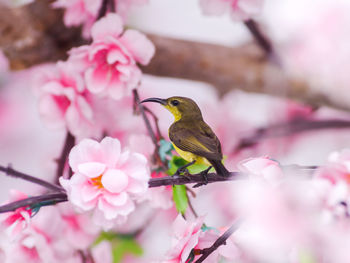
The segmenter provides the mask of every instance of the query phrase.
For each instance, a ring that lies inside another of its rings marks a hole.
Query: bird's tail
[[[218,175],[226,177],[229,176],[230,173],[223,164],[220,160],[208,160],[214,168],[216,171]]]

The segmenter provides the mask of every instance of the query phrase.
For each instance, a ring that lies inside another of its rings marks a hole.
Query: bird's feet
[[[191,162],[186,164],[178,168],[174,175],[181,176],[183,176],[189,180],[191,180],[189,176],[190,173],[189,172],[187,168],[188,167],[195,163],[195,161],[193,161]]]
[[[209,171],[212,167],[213,166],[209,166],[205,171],[204,169],[201,173],[200,171],[200,175],[203,177],[204,181],[205,182],[197,183],[197,184],[192,187],[195,188],[199,187],[203,185],[207,185],[208,183],[208,179],[207,175]]]

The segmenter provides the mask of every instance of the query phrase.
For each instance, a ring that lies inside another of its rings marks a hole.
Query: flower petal
[[[98,162],[86,162],[88,163],[83,163],[78,165],[78,171],[82,174],[90,178],[94,178],[100,176],[104,171],[106,167],[106,165],[102,163]]]
[[[123,171],[114,169],[108,169],[103,175],[101,181],[104,188],[113,193],[119,193],[121,192],[127,187],[128,183],[128,177]]]
[[[121,34],[123,30],[123,26],[122,19],[116,14],[110,13],[96,22],[93,26],[91,30],[91,34],[94,41],[103,39],[104,38],[109,35],[111,35],[115,37],[117,37]]]
[[[110,75],[110,69],[107,65],[103,65],[96,68],[90,68],[86,70],[85,74],[85,78],[87,89],[91,92],[97,94],[95,93],[100,93],[106,89],[108,87],[110,80],[109,73]]]
[[[155,52],[155,47],[151,41],[143,34],[138,31],[134,30],[127,30],[120,39],[120,42],[124,44],[126,47],[131,53],[136,61],[137,61],[143,65],[147,65],[149,63]]]

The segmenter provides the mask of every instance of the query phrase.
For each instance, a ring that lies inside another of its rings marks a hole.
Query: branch
[[[135,106],[140,112],[146,126],[148,133],[151,138],[153,143],[156,147],[157,150],[159,148],[157,136],[156,136],[148,119],[145,113],[144,107],[141,103],[140,105],[140,100],[139,95],[136,89],[134,89],[133,92],[135,104]]]
[[[153,75],[188,79],[206,82],[216,87],[220,94],[224,94],[233,89],[238,89],[246,91],[266,94],[299,100],[312,105],[326,105],[340,109],[350,110],[350,101],[340,94],[335,94],[333,89],[323,90],[313,87],[298,79],[291,79],[274,63],[270,60],[264,59],[264,52],[256,46],[248,45],[233,48],[190,41],[178,40],[149,34],[148,36],[155,45],[157,52],[149,65],[142,68],[144,72]],[[33,3],[17,9],[0,8],[0,47],[10,60],[12,69],[20,69],[43,62],[67,59],[67,50],[74,46],[78,46],[87,42],[80,37],[80,31],[75,28],[64,28],[62,21],[62,10],[53,10],[47,0],[37,0]]]
[[[238,145],[233,152],[236,152],[245,148],[253,146],[262,140],[272,138],[288,136],[299,133],[304,132],[317,130],[332,129],[337,129],[350,128],[350,120],[336,120],[338,119],[318,120],[298,119],[289,122],[283,123],[279,123],[263,128],[258,129],[250,136],[241,139]]]
[[[48,189],[56,191],[64,192],[64,190],[61,186],[57,185],[51,183],[35,177],[25,174],[15,170],[10,167],[5,167],[0,165],[0,171],[4,172],[7,175],[15,178],[19,178],[42,186]]]
[[[9,175],[29,181],[43,186],[49,189],[58,191],[60,192],[50,193],[39,196],[32,197],[7,204],[0,207],[0,213],[2,213],[16,210],[18,208],[38,204],[41,206],[50,205],[61,202],[64,202],[68,200],[67,195],[64,190],[64,189],[57,185],[52,184],[35,177],[24,174],[20,172],[16,171],[9,167],[7,168],[0,165],[0,171],[2,171]],[[206,179],[201,173],[195,174],[189,174],[185,176],[178,175],[161,177],[159,178],[151,178],[148,183],[150,188],[155,187],[171,185],[179,185],[192,184],[197,183],[192,187],[198,187],[210,183],[248,179],[247,174],[239,172],[231,172],[227,178],[214,173],[210,173],[206,174]],[[318,167],[314,166],[308,166],[290,165],[288,166],[282,166],[283,169],[296,171],[295,170],[304,171],[308,173],[312,172]],[[49,202],[45,204],[39,204],[43,202]]]
[[[141,114],[142,117],[146,126],[146,128],[150,137],[155,147],[155,150],[153,155],[155,162],[156,163],[160,165],[164,170],[167,170],[168,168],[166,163],[161,160],[159,153],[159,139],[162,137],[158,126],[158,120],[155,114],[143,105],[140,102],[139,94],[138,93],[136,89],[133,90],[134,102],[134,109],[136,110],[138,109]],[[151,114],[155,122],[157,133],[158,131],[158,137],[153,130],[149,120],[146,114],[146,111]]]
[[[224,177],[219,175],[215,173],[209,173],[205,176],[207,177],[207,182],[206,180],[201,173],[195,174],[189,174],[185,176],[179,175],[159,177],[160,178],[151,178],[149,181],[149,188],[163,186],[177,185],[194,184],[198,184],[202,185],[202,184],[218,182],[231,181],[239,180],[248,178],[247,177],[247,175],[242,173],[236,172],[231,172],[229,176],[228,177]]]
[[[103,1],[100,7],[96,21],[97,20],[98,20],[106,15],[108,8],[108,7],[110,0],[103,0]]]
[[[237,219],[234,223],[229,229],[225,231],[225,233],[216,240],[212,246],[208,248],[202,249],[202,255],[199,259],[195,261],[195,263],[199,263],[204,262],[204,261],[208,256],[222,245],[224,245],[226,241],[238,228],[242,222],[242,220],[241,219]]]
[[[64,169],[66,165],[67,158],[71,149],[72,149],[75,144],[75,137],[69,132],[67,132],[66,138],[64,144],[64,146],[62,150],[60,158],[58,160],[58,165],[56,173],[56,182],[58,185],[58,181],[61,176],[63,176],[64,170]]]
[[[68,200],[67,198],[67,194],[65,193],[59,192],[61,193],[51,193],[38,196],[31,197],[14,202],[1,206],[0,207],[0,213],[3,213],[13,211],[21,207],[36,205],[43,202],[50,202],[50,206],[53,202],[55,204],[60,202],[64,202]]]

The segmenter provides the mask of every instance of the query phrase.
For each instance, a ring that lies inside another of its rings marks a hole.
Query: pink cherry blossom
[[[252,158],[242,161],[238,166],[239,170],[259,178],[259,177],[269,181],[279,179],[283,176],[283,172],[281,168],[277,162],[267,157],[263,157],[259,158]]]
[[[107,95],[115,99],[119,99],[126,95],[131,94],[131,90],[137,86],[141,79],[142,74],[136,63],[144,65],[148,64],[155,51],[154,45],[141,33],[135,30],[128,30],[123,33],[123,26],[121,18],[117,15],[111,13],[106,16],[95,23],[92,28],[92,34],[93,42],[91,45],[87,45],[72,49],[70,53],[70,60],[81,63],[84,68],[84,75],[87,88],[92,93],[103,95]]]
[[[185,263],[191,253],[192,249],[202,249],[210,247],[217,239],[220,235],[220,233],[212,229],[206,230],[202,230],[203,221],[204,219],[203,217],[199,217],[194,221],[187,221],[179,214],[173,223],[172,230],[173,234],[172,239],[172,247],[166,255],[164,260],[160,261],[163,263]],[[224,256],[231,259],[237,255],[236,252],[237,250],[234,245],[232,241],[229,241],[225,248],[222,249],[220,248],[215,251],[207,258],[205,262],[209,262],[214,263],[218,262],[220,255]],[[200,256],[196,255],[194,260],[197,260]],[[228,252],[227,249],[231,251],[232,252]]]
[[[61,219],[63,223],[62,232],[65,240],[68,245],[69,246],[78,250],[83,250],[89,247],[95,240],[100,232],[100,228],[93,224],[88,214],[79,214],[75,212],[71,204],[67,203],[61,203],[58,207]]]
[[[0,220],[1,224],[5,227],[5,231],[9,236],[10,237],[16,237],[22,231],[27,228],[30,223],[30,219],[32,215],[32,210],[27,207],[21,207],[12,212],[4,213],[5,214],[0,214]],[[27,195],[19,191],[15,190],[11,190],[10,193],[11,198],[10,198],[9,202],[13,202],[18,201],[24,199],[28,197]]]
[[[76,26],[83,25],[83,31],[82,33],[85,38],[91,37],[91,29],[98,16],[99,11],[101,7],[103,0],[58,0],[51,5],[56,8],[65,8],[64,18],[64,22],[66,26]],[[148,0],[115,0],[116,11],[125,21],[132,6],[138,5],[142,5],[148,3]]]
[[[93,111],[91,107],[91,97],[85,86],[84,81],[81,75],[76,69],[76,65],[66,62],[58,62],[55,67],[47,67],[43,69],[39,69],[37,75],[38,82],[37,84],[39,96],[39,112],[46,125],[50,128],[62,128],[66,127],[72,134],[78,136],[87,132],[92,125],[93,127]]]
[[[221,15],[229,11],[233,20],[246,20],[250,18],[259,14],[263,6],[264,0],[200,0],[200,4],[203,12],[206,15]]]
[[[172,191],[172,186],[159,186],[161,187],[150,188],[148,192],[148,194],[146,198],[150,201],[150,205],[155,208],[168,209],[172,207],[173,206]],[[151,174],[152,179],[153,178],[157,178],[166,176],[168,175],[162,172],[153,171]]]
[[[106,137],[100,143],[90,139],[86,139],[82,141],[71,150],[69,157],[69,163],[74,173],[71,179],[60,178],[60,182],[67,191],[68,197],[71,203],[77,208],[83,211],[94,211],[94,222],[106,229],[110,228],[116,223],[122,223],[126,221],[127,217],[135,208],[135,202],[146,194],[148,188],[149,170],[146,157],[144,155],[126,150],[121,150],[120,140]]]
[[[93,235],[90,235],[94,226],[89,223],[83,228],[82,217],[87,215],[76,215],[76,223],[74,227],[68,222],[66,218],[61,216],[63,206],[67,208],[66,203],[59,208],[51,206],[43,208],[32,218],[30,226],[23,230],[16,240],[10,240],[3,234],[0,239],[0,250],[3,251],[5,260],[0,262],[11,263],[19,263],[23,262],[34,263],[46,262],[55,263],[63,262],[72,263],[81,263],[81,258],[77,252],[78,249],[87,249],[96,238],[97,232]],[[75,240],[76,243],[72,243],[69,232],[74,229],[76,235]],[[63,215],[68,216],[67,209]],[[83,233],[86,233],[85,237]]]
[[[350,153],[350,149],[345,149],[339,152],[333,152],[329,155],[328,162],[325,166],[321,167],[316,171],[314,180],[313,181],[313,186],[319,194],[318,197],[324,210],[329,213],[325,213],[326,220],[330,220],[338,218],[344,218],[350,215]]]
[[[64,18],[64,22],[66,26],[76,26],[83,25],[83,36],[87,38],[91,35],[90,34],[91,28],[97,17],[100,7],[102,3],[102,0],[58,0],[53,3],[53,7],[58,8],[65,8]]]

